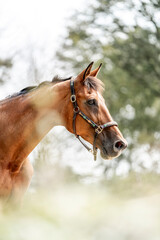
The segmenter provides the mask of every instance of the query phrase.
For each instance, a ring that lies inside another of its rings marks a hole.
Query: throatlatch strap
[[[92,149],[90,148],[81,140],[79,135],[77,135],[76,130],[76,118],[78,113],[74,112],[73,121],[73,130],[76,137],[86,149],[90,152],[92,152]]]

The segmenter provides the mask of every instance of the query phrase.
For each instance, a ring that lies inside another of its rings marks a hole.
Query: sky
[[[54,69],[53,73],[51,68],[48,64],[53,57],[56,50],[57,49],[62,38],[66,33],[66,28],[69,17],[75,9],[82,9],[84,6],[84,0],[57,0],[59,1],[51,0],[0,0],[0,58],[14,57],[14,67],[11,74],[11,78],[8,83],[0,89],[0,99],[13,92],[21,89],[32,83],[34,77],[30,70],[31,66],[29,65],[33,62],[40,68],[43,64],[45,68],[41,74],[39,81],[45,80],[51,77],[55,74],[57,74]]]
[[[66,0],[68,1],[62,0],[57,1],[53,0],[13,0],[15,1],[9,0],[0,0],[0,17],[1,21],[0,24],[0,28],[12,28],[10,34],[12,34],[10,41],[11,40],[15,41],[15,37],[17,37],[17,44],[19,44],[24,36],[28,37],[28,40],[37,41],[39,42],[41,38],[41,40],[45,41],[45,38],[50,38],[54,41],[55,37],[62,33],[66,24],[67,24],[66,19],[71,13],[75,9],[79,9],[82,7],[84,0]]]
[[[13,41],[15,36],[21,36],[18,34],[22,34],[21,38],[25,36],[23,35],[28,35],[28,41],[29,37],[33,40],[37,41],[39,37],[44,40],[48,37],[52,39],[61,33],[62,33],[62,27],[64,31],[65,24],[67,24],[65,20],[69,16],[73,9],[80,9],[84,1],[82,0],[75,0],[77,1],[70,0],[64,1],[66,0],[57,0],[59,1],[51,0],[13,0],[15,1],[9,0],[0,0],[0,5],[1,21],[0,26],[5,27],[12,27],[13,35]],[[19,40],[17,38],[18,42],[19,44]]]

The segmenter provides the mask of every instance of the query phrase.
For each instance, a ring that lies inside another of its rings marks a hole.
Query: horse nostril
[[[113,147],[115,152],[119,152],[121,150],[126,148],[127,147],[127,143],[126,145],[122,140],[119,140],[115,142]]]

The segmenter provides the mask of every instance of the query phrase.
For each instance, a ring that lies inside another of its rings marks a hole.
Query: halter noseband
[[[98,135],[99,134],[106,128],[114,126],[118,126],[118,124],[114,121],[108,122],[102,125],[98,125],[94,122],[82,112],[79,108],[77,104],[75,92],[74,86],[74,82],[72,79],[70,82],[71,95],[70,99],[73,105],[73,113],[74,111],[73,120],[73,130],[75,135],[81,143],[88,151],[93,153],[94,157],[94,160],[96,160],[97,150],[96,144],[96,140]],[[86,121],[95,129],[94,141],[93,142],[93,150],[90,148],[81,140],[79,135],[77,135],[76,130],[76,118],[78,114]]]

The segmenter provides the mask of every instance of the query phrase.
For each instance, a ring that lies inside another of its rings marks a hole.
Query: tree
[[[130,149],[141,144],[148,144],[157,148],[160,137],[160,67],[160,25],[158,19],[158,14],[160,10],[160,0],[142,1],[139,2],[131,0],[127,1],[121,0],[96,0],[89,6],[87,6],[85,12],[77,12],[73,15],[68,27],[67,35],[61,48],[57,53],[59,60],[64,62],[66,68],[71,67],[78,71],[90,61],[94,60],[105,63],[99,76],[106,84],[105,99],[110,111],[123,130],[124,134],[130,141]]]
[[[3,60],[5,59],[0,59],[0,84],[3,84],[6,80],[8,77],[8,72],[11,67],[12,67],[12,63],[10,59],[7,59]]]

